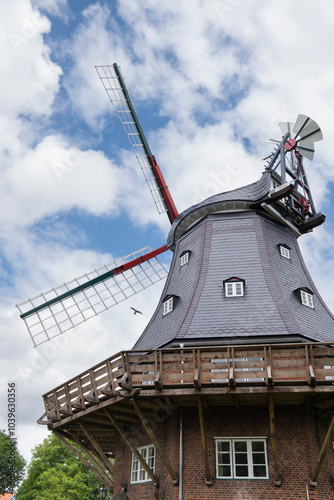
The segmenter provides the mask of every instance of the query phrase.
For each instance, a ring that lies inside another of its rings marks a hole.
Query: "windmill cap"
[[[250,205],[264,198],[269,192],[271,188],[271,176],[270,172],[265,172],[257,182],[229,191],[214,195],[201,202],[190,207],[177,216],[171,227],[167,240],[167,247],[172,248],[175,244],[186,231],[195,224],[209,214],[231,210],[235,210],[248,209]]]

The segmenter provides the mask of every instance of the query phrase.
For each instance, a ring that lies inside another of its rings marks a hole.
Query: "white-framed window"
[[[163,316],[169,313],[173,310],[173,302],[174,296],[170,297],[163,302]]]
[[[225,296],[228,297],[234,297],[243,296],[244,294],[244,282],[245,281],[233,279],[235,280],[229,280],[224,282],[225,290]]]
[[[267,443],[265,438],[215,438],[216,462],[216,479],[268,479]]]
[[[306,307],[314,308],[313,299],[312,294],[307,292],[303,290],[300,290],[301,297],[301,301],[303,305],[308,306]]]
[[[180,256],[180,265],[181,267],[189,262],[189,251],[185,251],[187,252],[183,252]]]
[[[134,454],[132,454],[131,477],[131,483],[139,483],[151,481],[147,473],[137,458]],[[141,446],[137,448],[138,451],[146,462],[154,474],[155,470],[155,449],[154,445],[150,444],[151,445]]]
[[[279,245],[280,252],[281,256],[285,258],[290,260],[290,248],[288,246],[284,245]]]

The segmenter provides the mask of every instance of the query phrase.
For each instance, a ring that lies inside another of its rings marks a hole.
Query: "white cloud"
[[[42,10],[50,15],[61,18],[62,18],[66,23],[70,15],[70,8],[68,4],[67,0],[32,0],[34,7]]]
[[[43,34],[50,31],[50,21],[37,10],[33,8],[28,0],[19,0],[15,2],[2,2],[0,8],[0,26],[1,56],[0,71],[2,83],[0,91],[0,97],[2,104],[2,115],[8,118],[13,119],[22,114],[29,115],[50,115],[55,93],[59,90],[60,67],[50,60],[50,50],[43,42]]]
[[[82,151],[74,147],[69,146],[61,137],[53,136],[47,136],[33,149],[25,151],[15,157],[7,157],[7,167],[4,173],[4,184],[5,190],[2,194],[0,203],[3,227],[15,225],[21,226],[33,224],[42,218],[60,211],[69,210],[76,208],[95,214],[110,213],[114,209],[118,183],[118,177],[117,168],[113,166],[103,153],[90,150]],[[4,209],[11,205],[10,213]]]

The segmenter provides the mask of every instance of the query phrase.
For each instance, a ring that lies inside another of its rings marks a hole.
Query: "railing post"
[[[232,347],[227,349],[228,365],[228,383],[230,387],[234,388],[236,384],[235,381],[235,362],[234,351],[234,347]],[[232,358],[232,366],[231,363],[231,356]]]
[[[316,379],[314,371],[314,367],[313,352],[312,346],[305,345],[305,353],[307,370],[308,382],[311,387],[315,387],[316,383]],[[309,353],[309,348],[310,350],[310,356]]]
[[[128,356],[128,352],[122,352],[121,354],[122,358],[124,374],[123,375],[118,383],[120,387],[129,391],[132,390],[132,383],[130,367]]]
[[[193,352],[193,356],[194,376],[194,386],[198,389],[202,388],[201,387],[201,382],[200,363],[200,350],[198,349],[194,349]]]
[[[266,347],[264,347],[265,369],[266,367],[266,382],[267,386],[271,387],[273,386],[272,367],[272,361],[271,346],[268,346],[268,352]]]
[[[154,355],[155,353],[155,379],[154,384],[156,389],[158,390],[162,390],[163,386],[162,381],[162,368],[161,370],[162,364],[162,356],[161,351],[159,351],[155,350]]]

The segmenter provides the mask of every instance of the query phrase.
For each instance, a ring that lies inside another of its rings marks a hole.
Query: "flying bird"
[[[144,314],[142,312],[132,307],[129,308],[133,310],[135,315],[138,313],[140,314]]]

